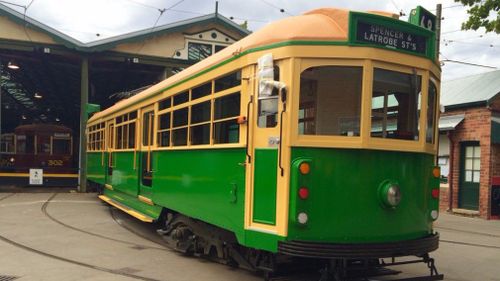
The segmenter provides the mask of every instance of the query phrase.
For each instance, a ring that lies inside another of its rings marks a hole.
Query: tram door
[[[254,84],[255,92],[253,105],[252,116],[249,121],[249,128],[251,132],[249,141],[251,145],[249,149],[252,160],[250,164],[251,170],[251,175],[253,190],[253,195],[250,216],[252,228],[260,228],[271,231],[276,228],[277,220],[277,212],[278,169],[279,145],[280,141],[279,108],[281,108],[278,96],[278,90],[274,89],[270,95],[264,95],[258,92],[258,82]],[[274,66],[274,80],[279,82],[279,67]]]
[[[139,193],[138,195],[140,200],[149,203],[151,203],[152,192],[151,189],[153,181],[154,170],[153,169],[153,155],[152,151],[154,143],[154,136],[153,132],[154,124],[154,107],[148,107],[141,110],[141,129],[142,129],[140,145],[140,167],[139,174],[140,172],[139,189]]]
[[[113,184],[113,177],[114,160],[115,160],[113,156],[114,142],[115,144],[114,137],[114,121],[111,121],[106,124],[106,132],[105,134],[109,137],[106,137],[106,146],[105,148],[106,152],[106,156],[104,160],[106,161],[106,169],[105,182],[107,186],[112,186]]]

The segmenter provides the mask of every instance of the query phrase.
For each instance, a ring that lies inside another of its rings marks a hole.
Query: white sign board
[[[43,169],[30,169],[29,175],[30,174],[29,180],[29,184],[32,185],[42,185],[43,183]]]

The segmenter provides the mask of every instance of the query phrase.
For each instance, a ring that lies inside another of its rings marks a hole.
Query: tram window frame
[[[360,65],[320,64],[322,65],[312,65],[302,70],[300,74],[300,84],[299,105],[297,125],[299,135],[304,136],[352,137],[360,137],[361,133],[361,119],[363,95],[363,83],[364,77],[363,73],[364,67]]]
[[[72,138],[70,137],[53,137],[52,140],[52,155],[72,155]],[[67,142],[66,151],[60,152],[59,151],[59,147],[61,142]],[[100,150],[96,146],[95,150]],[[98,135],[97,133],[96,136]]]
[[[114,147],[115,150],[126,150],[135,149],[137,144],[136,143],[136,136],[135,138],[137,127],[137,111],[132,111],[119,116],[115,118],[115,123],[114,130],[115,132]]]
[[[372,138],[414,141],[419,141],[420,137],[420,125],[422,94],[421,96],[423,76],[415,71],[412,73],[378,67],[374,67],[372,84],[373,88],[371,95],[371,122],[370,135]],[[409,83],[405,84],[399,83],[407,78]],[[407,93],[400,89],[404,87],[409,88]],[[379,103],[376,99],[380,100],[382,98],[382,106],[376,105]],[[373,127],[381,123],[380,133],[377,127]],[[395,129],[388,128],[389,125],[396,125]],[[392,86],[399,84],[399,89]],[[413,110],[416,116],[411,117],[412,113]],[[412,96],[416,99],[412,103]],[[382,81],[386,78],[390,81]],[[385,75],[389,77],[382,77]],[[407,118],[404,119],[405,114]],[[379,76],[377,81],[377,75]]]
[[[51,136],[49,135],[42,135],[38,134],[36,138],[36,154],[39,155],[51,155]]]
[[[428,82],[427,108],[427,112],[426,137],[426,143],[431,144],[435,143],[436,136],[436,132],[435,127],[437,124],[437,108],[438,88],[436,84],[433,79],[429,79]],[[431,92],[433,97],[431,100]],[[431,91],[431,87],[432,89],[434,91]]]
[[[162,150],[164,149],[198,147],[235,143],[239,143],[239,125],[236,121],[241,114],[241,78],[236,79],[239,82],[226,83],[230,87],[218,87],[219,91],[215,91],[215,84],[217,80],[229,77],[241,77],[241,68],[224,74],[216,78],[201,83],[189,90],[184,91],[158,101],[159,103],[172,98],[173,103],[171,107],[161,106],[158,103],[157,121],[157,125],[155,131],[157,138],[157,148]],[[239,95],[237,107],[232,110],[228,109],[221,115],[216,115],[221,113],[217,106],[225,108],[228,107],[219,104],[225,99],[232,95]],[[193,91],[198,88],[203,88],[207,89],[209,84],[211,91],[201,96],[197,94],[193,95]],[[191,100],[175,101],[175,97],[187,93],[191,94]],[[161,119],[170,113],[170,126],[168,129]],[[228,126],[226,123],[234,122],[234,126]],[[219,135],[214,135],[216,131]],[[187,123],[186,120],[186,111],[187,113]]]
[[[240,114],[241,110],[241,92],[240,91],[222,96],[214,100],[214,110],[213,117],[214,115],[213,128],[213,132],[212,137],[215,145],[216,144],[239,143],[239,137],[240,127],[236,120]],[[233,101],[237,105],[237,110],[235,110],[236,107],[232,107],[226,103],[230,101],[230,97],[237,97],[237,101]],[[225,107],[229,108],[230,112],[228,113],[224,112]],[[224,98],[226,99],[225,103],[221,100]],[[232,140],[231,136],[236,137],[236,138]],[[232,126],[225,127],[225,125],[233,125]],[[217,101],[221,101],[218,106]],[[216,111],[220,111],[219,113]]]
[[[273,87],[271,95],[267,96],[262,96],[261,97],[259,93],[258,102],[258,110],[257,123],[259,128],[274,128],[278,125],[279,103],[279,88]],[[278,64],[274,64],[273,69],[273,75],[274,73],[273,81],[280,81],[280,68]]]
[[[93,152],[96,151],[103,151],[105,148],[105,126],[104,122],[102,122],[88,127],[87,134],[87,151]],[[56,138],[55,136],[54,139]]]
[[[173,112],[170,111],[166,112],[160,112],[158,113],[157,130],[157,146],[160,147],[169,147],[171,144],[170,137],[171,139],[172,119],[172,113]],[[161,118],[165,118],[169,122],[163,122]]]

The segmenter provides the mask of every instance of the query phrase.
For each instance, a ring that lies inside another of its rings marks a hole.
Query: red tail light
[[[309,192],[308,188],[304,187],[302,187],[300,188],[298,193],[300,198],[304,200],[308,198],[309,194]]]
[[[432,193],[432,196],[433,198],[438,199],[440,194],[440,190],[438,189],[433,189],[431,195]]]

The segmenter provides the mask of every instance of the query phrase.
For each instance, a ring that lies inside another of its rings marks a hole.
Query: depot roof
[[[56,42],[63,45],[68,48],[84,52],[93,52],[109,50],[120,44],[132,42],[142,41],[147,38],[163,34],[182,31],[194,25],[202,25],[210,23],[217,23],[227,27],[244,36],[250,33],[249,31],[223,16],[218,13],[215,13],[180,21],[156,27],[154,29],[150,28],[125,34],[104,39],[87,43],[84,43],[49,26],[42,23],[0,3],[0,16],[5,16],[17,23],[23,26],[29,27],[48,35]]]

